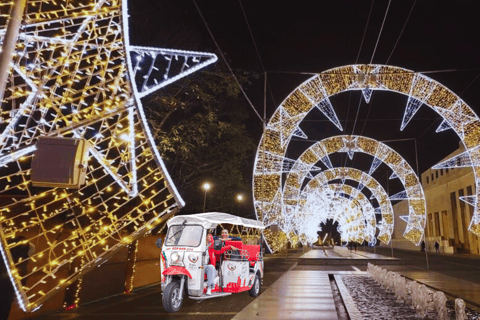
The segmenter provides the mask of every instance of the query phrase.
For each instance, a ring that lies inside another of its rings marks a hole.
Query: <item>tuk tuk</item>
[[[207,233],[214,233],[218,225],[234,225],[239,226],[244,230],[254,230],[261,239],[261,231],[265,228],[262,222],[232,215],[225,213],[211,212],[198,214],[179,216],[175,216],[167,222],[168,229],[162,246],[162,239],[157,240],[157,247],[162,249],[160,257],[162,300],[164,308],[167,312],[177,312],[182,306],[184,293],[192,299],[199,300],[220,297],[246,291],[253,297],[258,296],[264,273],[263,253],[260,239],[259,244],[248,244],[240,238],[232,239],[215,239],[213,247],[207,248]],[[208,259],[209,250],[213,250],[216,257],[216,271],[215,286],[211,291],[211,295],[206,295],[207,287],[205,269]],[[235,247],[235,250],[221,250],[225,246]],[[217,253],[223,251],[222,255]]]

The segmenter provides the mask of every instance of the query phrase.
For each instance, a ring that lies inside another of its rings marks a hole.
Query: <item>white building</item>
[[[475,189],[475,183],[472,168],[466,167],[467,168],[443,169],[437,170],[429,169],[421,174],[421,180],[424,191],[427,204],[427,214],[426,237],[429,251],[435,251],[433,246],[436,240],[440,243],[440,251],[447,253],[472,253],[476,254],[480,253],[478,237],[467,231],[473,215],[473,207],[467,203],[459,199],[459,197],[476,194]],[[408,214],[408,202],[402,201],[393,206],[395,214],[395,226],[392,243],[393,247],[399,248],[420,250],[402,236],[406,226],[406,222],[399,217]],[[442,161],[450,158],[465,151],[463,146],[458,149],[446,157]]]

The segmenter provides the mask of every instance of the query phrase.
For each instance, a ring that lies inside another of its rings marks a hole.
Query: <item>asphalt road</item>
[[[210,299],[199,302],[190,299],[186,297],[179,312],[172,314],[166,313],[162,306],[160,285],[155,285],[143,289],[135,290],[130,294],[116,296],[96,302],[90,303],[69,311],[60,311],[39,317],[36,319],[113,319],[117,320],[122,319],[196,319],[221,320],[230,319],[256,298],[249,297],[248,291],[220,298]],[[294,251],[290,251],[288,257],[288,263],[285,254],[275,255],[266,255],[265,260],[265,272],[263,282],[260,293],[261,294],[281,276],[286,271],[296,263],[296,257],[303,253],[301,249]]]

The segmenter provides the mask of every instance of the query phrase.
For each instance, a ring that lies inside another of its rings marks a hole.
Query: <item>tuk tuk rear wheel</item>
[[[174,313],[178,311],[181,307],[183,302],[183,292],[180,292],[180,284],[176,281],[171,281],[166,287],[163,294],[162,300],[163,306],[166,311],[170,313]]]
[[[255,277],[255,280],[252,286],[248,292],[251,297],[257,297],[259,294],[261,286],[261,283],[260,278],[258,272]]]

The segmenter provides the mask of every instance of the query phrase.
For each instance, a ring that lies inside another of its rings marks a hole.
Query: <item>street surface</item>
[[[198,319],[220,320],[231,319],[255,299],[249,296],[247,292],[240,293],[221,298],[204,300],[201,303],[186,297],[179,312],[172,314],[166,313],[163,308],[161,300],[161,292],[159,284],[144,288],[136,290],[129,295],[119,295],[84,305],[69,311],[60,311],[42,316],[36,319],[141,319],[145,318],[154,319]],[[404,266],[390,266],[399,270],[418,270],[420,275],[413,273],[414,277],[424,277],[433,283],[440,282],[450,277],[480,284],[480,256],[465,254],[452,255],[429,253],[429,271],[426,270],[425,252],[394,249],[394,257],[404,259]],[[289,269],[296,270],[316,270],[335,273],[341,270],[349,271],[365,271],[366,267],[360,266],[308,265],[296,266],[296,258],[303,254],[303,250],[290,250],[287,263],[286,254],[266,255],[265,260],[265,275],[260,294],[264,292]],[[455,288],[459,285],[463,286],[470,301],[480,301],[480,291],[469,289],[462,285],[460,280],[456,286],[456,281],[448,281],[445,291],[458,289],[463,294],[462,288]],[[391,248],[376,248],[375,253],[391,257]],[[375,249],[366,247],[366,251],[373,253]],[[359,246],[357,250],[360,255],[364,248]]]
[[[120,295],[84,305],[81,304],[80,307],[69,311],[61,311],[49,314],[36,318],[37,319],[111,319],[119,320],[124,319],[195,319],[224,320],[233,318],[234,316],[255,299],[249,296],[248,292],[244,292],[235,294],[221,298],[209,299],[199,302],[185,297],[183,304],[179,312],[172,314],[165,312],[162,305],[162,298],[160,285],[155,285],[147,288],[136,290],[127,295]],[[266,255],[264,259],[265,271],[263,282],[260,293],[261,294],[270,286],[285,272],[290,268],[295,265],[296,259],[299,255],[303,254],[303,250],[290,250],[288,256],[288,264],[285,254],[271,255]]]

